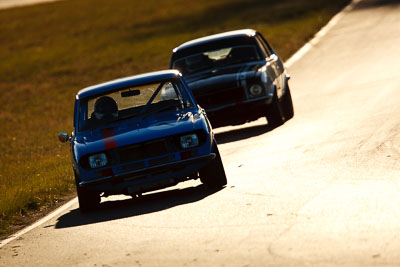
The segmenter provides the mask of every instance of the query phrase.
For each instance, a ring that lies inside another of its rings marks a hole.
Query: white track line
[[[349,5],[344,8],[341,12],[337,14],[329,21],[327,25],[322,28],[314,37],[312,40],[311,40],[301,48],[291,57],[285,62],[285,66],[289,67],[292,65],[307,53],[312,47],[316,45],[327,32],[343,17],[344,13],[349,11],[353,9],[356,4],[363,0],[353,0]],[[7,239],[0,242],[0,248],[4,246],[8,243],[14,240],[37,227],[43,224],[69,208],[78,202],[77,198],[74,198],[45,217],[18,232]]]
[[[43,218],[37,221],[33,224],[23,229],[15,234],[11,236],[7,239],[0,241],[0,248],[4,246],[8,243],[18,238],[28,232],[43,224],[61,213],[66,210],[70,208],[70,207],[78,202],[78,200],[75,196],[75,198],[66,203]]]
[[[12,8],[38,4],[43,3],[54,2],[59,1],[61,0],[0,0],[0,10],[3,9],[7,9]]]
[[[307,43],[294,54],[285,62],[285,66],[289,68],[291,66],[305,55],[309,50],[315,46],[321,41],[322,37],[326,35],[326,33],[336,25],[339,20],[343,17],[345,13],[351,11],[360,0],[353,0],[350,4],[345,7],[342,11],[337,14],[316,34],[315,35],[312,40],[311,40]]]

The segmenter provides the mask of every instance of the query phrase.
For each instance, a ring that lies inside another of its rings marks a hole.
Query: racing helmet
[[[93,113],[94,117],[98,120],[107,120],[114,119],[118,117],[118,107],[116,101],[112,98],[108,96],[103,96],[96,100],[94,107],[94,111]]]

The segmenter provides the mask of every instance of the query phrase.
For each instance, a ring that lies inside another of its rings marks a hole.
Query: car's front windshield
[[[106,93],[102,95],[81,100],[79,111],[79,131],[89,130],[113,124],[119,121],[131,118],[144,119],[153,114],[164,112],[179,112],[183,110],[194,106],[191,100],[188,96],[183,88],[181,83],[174,81],[162,81],[162,82],[147,84],[114,90],[110,93]]]
[[[229,65],[237,64],[245,62],[249,62],[261,59],[256,47],[253,45],[245,45],[239,46],[226,47],[214,50],[206,51],[200,53],[177,59],[173,64],[173,68],[178,70],[184,75],[188,75],[193,74],[197,72],[223,67]]]

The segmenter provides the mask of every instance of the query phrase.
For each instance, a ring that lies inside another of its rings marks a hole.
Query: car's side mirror
[[[67,133],[65,132],[60,132],[58,136],[59,140],[64,143],[68,141],[70,139]]]
[[[267,59],[268,62],[272,63],[277,61],[278,60],[278,56],[275,54],[270,54],[272,55],[268,58]]]

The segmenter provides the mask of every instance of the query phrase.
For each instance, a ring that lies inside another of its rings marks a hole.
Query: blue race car
[[[218,188],[226,185],[227,181],[224,169],[211,126],[203,109],[197,104],[181,74],[175,70],[167,70],[124,78],[85,88],[76,94],[74,117],[74,130],[71,136],[64,132],[59,133],[60,142],[71,142],[72,166],[74,171],[80,210],[84,212],[95,208],[100,202],[102,196],[121,194],[136,196],[146,192],[165,188],[186,180],[200,178],[201,182],[212,188]]]

